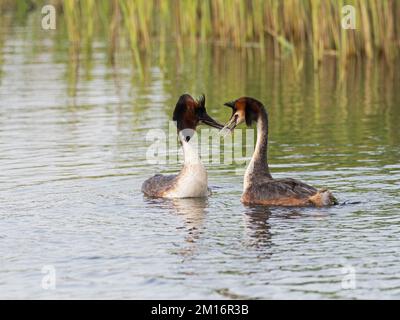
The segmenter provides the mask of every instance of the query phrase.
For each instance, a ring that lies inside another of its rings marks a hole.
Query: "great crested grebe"
[[[183,167],[178,175],[164,175],[158,174],[146,180],[142,186],[142,192],[146,195],[152,197],[177,198],[184,198],[205,197],[209,194],[207,173],[205,168],[201,161],[196,149],[190,142],[197,126],[202,123],[221,130],[223,126],[210,117],[207,113],[205,107],[205,98],[203,94],[198,100],[193,99],[190,95],[184,94],[179,99],[176,105],[173,115],[173,120],[176,121],[178,135],[183,149],[184,162]]]
[[[254,204],[278,206],[328,206],[338,203],[330,191],[326,189],[319,190],[300,181],[291,178],[275,179],[271,176],[267,161],[268,131],[268,115],[262,103],[250,97],[242,97],[234,101],[225,103],[225,105],[233,109],[231,118],[225,126],[223,130],[228,129],[231,131],[240,123],[245,122],[247,126],[251,126],[253,122],[257,122],[257,139],[255,149],[251,160],[246,170],[244,177],[243,193],[241,199],[244,204]]]

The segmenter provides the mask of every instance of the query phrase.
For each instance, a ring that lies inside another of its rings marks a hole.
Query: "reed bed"
[[[219,45],[243,48],[251,46],[272,50],[276,56],[292,54],[294,61],[299,64],[298,57],[305,52],[312,52],[315,68],[326,55],[336,56],[344,62],[350,57],[382,57],[389,61],[398,55],[400,43],[400,18],[400,1],[391,0],[255,0],[98,0],[53,0],[66,24],[69,40],[76,46],[84,44],[89,47],[93,37],[100,34],[105,36],[109,42],[111,61],[122,40],[127,43],[132,52],[134,62],[139,63],[141,50],[148,50],[163,46],[164,41],[175,41],[179,56],[187,48],[195,48],[198,42],[211,42]],[[354,5],[356,11],[356,30],[341,28],[342,8],[346,4]],[[38,7],[44,1],[16,1],[0,0],[0,10],[16,8],[18,9]]]

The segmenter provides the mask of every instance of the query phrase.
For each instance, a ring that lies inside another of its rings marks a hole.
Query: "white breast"
[[[177,183],[174,188],[165,195],[165,197],[172,198],[179,198],[202,197],[206,197],[208,194],[208,182],[207,173],[203,165],[201,164],[199,165],[194,165],[184,166],[184,167],[178,177]]]
[[[196,149],[190,144],[184,141],[182,143],[183,147],[184,157],[184,166],[181,171],[179,175],[175,186],[163,196],[165,197],[170,198],[179,198],[202,197],[206,197],[208,194],[208,179],[206,170],[204,166],[201,161]]]

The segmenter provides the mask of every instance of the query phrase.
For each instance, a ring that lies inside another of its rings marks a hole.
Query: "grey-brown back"
[[[306,200],[311,196],[317,193],[317,189],[302,182],[294,179],[289,178],[279,179],[274,179],[267,177],[262,178],[258,177],[258,179],[252,179],[244,195],[249,200],[258,202],[261,201],[271,201],[287,199],[290,201],[289,199],[302,199]]]
[[[177,178],[177,175],[165,175],[157,174],[143,182],[141,191],[148,196],[153,197],[160,197],[174,186]]]

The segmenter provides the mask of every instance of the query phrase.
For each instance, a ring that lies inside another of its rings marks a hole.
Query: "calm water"
[[[156,52],[142,56],[142,75],[131,64],[129,54],[119,54],[115,68],[107,65],[107,45],[99,39],[94,41],[91,52],[81,52],[79,65],[71,60],[65,36],[41,31],[32,21],[25,26],[3,20],[0,31],[0,291],[0,298],[332,298],[400,298],[400,130],[400,97],[399,64],[389,68],[377,63],[350,63],[348,72],[342,77],[334,62],[326,60],[319,75],[314,74],[308,63],[296,76],[290,57],[280,62],[268,57],[262,58],[258,50],[252,49],[245,52],[208,46],[185,50],[184,56],[178,59],[172,44],[166,43],[165,59]],[[144,198],[140,191],[141,183],[152,174],[179,171],[180,164],[150,164],[146,162],[146,153],[151,143],[145,139],[150,128],[166,130],[177,98],[183,92],[206,94],[209,113],[221,122],[228,120],[229,111],[222,103],[242,95],[255,96],[267,105],[270,115],[270,163],[275,177],[295,177],[318,187],[330,187],[343,205],[322,209],[287,209],[243,206],[239,201],[242,187],[241,164],[206,164],[214,194],[206,200],[153,200]],[[43,289],[42,280],[48,268],[55,268],[57,289]]]

